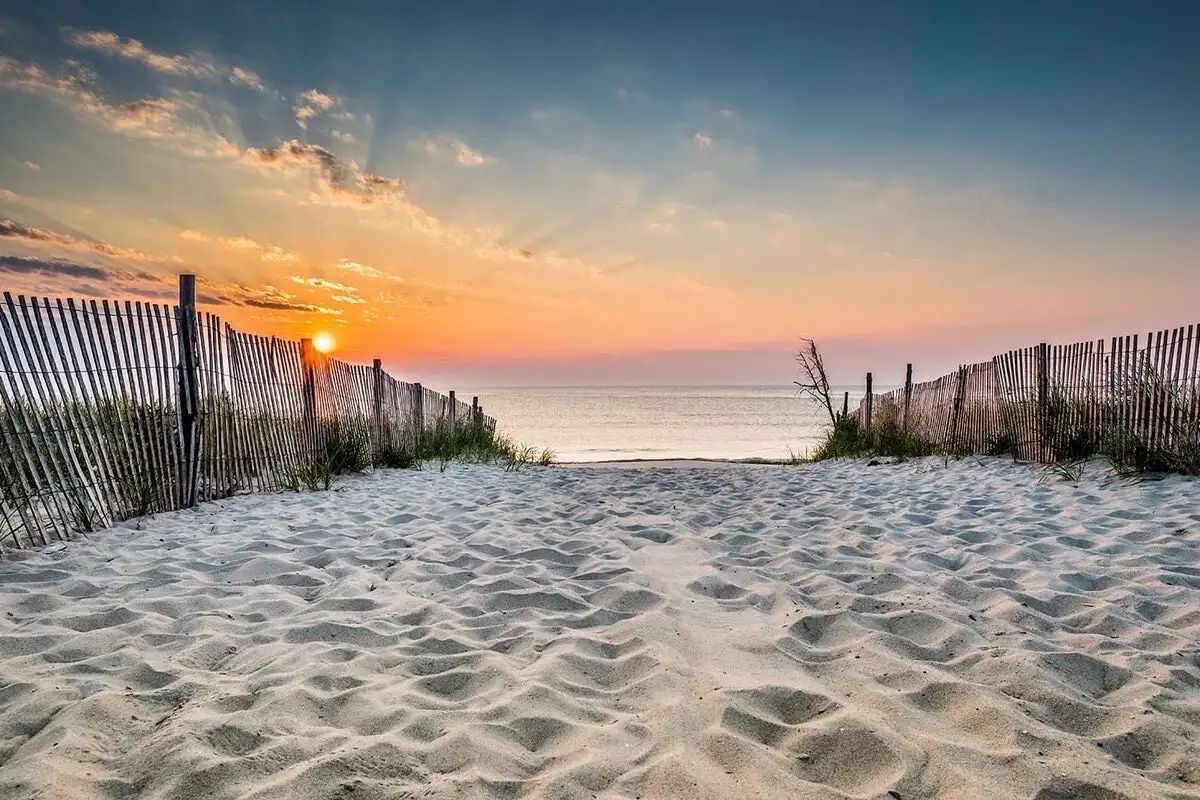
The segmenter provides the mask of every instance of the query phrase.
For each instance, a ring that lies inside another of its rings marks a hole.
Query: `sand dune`
[[[755,798],[1200,798],[1200,482],[1176,479],[1127,486],[1095,475],[1078,486],[1040,482],[1036,470],[995,461],[942,462],[930,459],[890,467],[847,463],[798,468],[728,465],[574,467],[513,473],[479,467],[372,475],[322,494],[241,497],[93,535],[89,540],[13,556],[0,566],[0,796],[7,798]]]

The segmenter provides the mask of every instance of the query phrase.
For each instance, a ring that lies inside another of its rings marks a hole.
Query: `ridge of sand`
[[[509,473],[486,467],[376,473],[328,493],[239,497],[92,535],[88,540],[15,555],[0,567],[0,797],[8,798],[689,798],[1006,798],[1128,800],[1200,796],[1200,481],[1179,478],[1129,485],[1090,475],[1079,486],[1044,482],[1035,470],[995,460],[923,460],[892,467],[850,462],[791,468],[727,465],[689,469],[605,466]]]

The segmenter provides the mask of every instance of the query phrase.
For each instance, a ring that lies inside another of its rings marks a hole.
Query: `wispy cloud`
[[[109,276],[109,272],[100,267],[79,264],[65,259],[45,259],[4,255],[0,255],[0,272],[19,275],[39,275],[49,277],[63,277],[82,278],[94,280],[106,280]]]
[[[325,148],[315,145],[303,143],[295,138],[270,147],[252,147],[247,149],[242,160],[255,166],[271,169],[294,170],[306,170],[315,169],[324,182],[337,185],[344,185],[354,165],[344,165],[337,156]]]
[[[504,244],[500,236],[491,231],[448,226],[409,198],[405,193],[403,180],[363,172],[354,161],[344,161],[326,148],[292,139],[271,147],[247,149],[243,162],[264,172],[307,173],[316,177],[316,188],[301,194],[277,190],[276,196],[306,204],[360,209],[382,214],[382,225],[406,224],[413,231],[429,238],[444,246],[457,246],[473,251],[478,257],[489,260],[531,261],[535,255],[527,249]],[[374,268],[348,261],[341,268],[376,278]]]
[[[214,64],[205,59],[186,55],[170,55],[146,48],[138,39],[125,39],[114,33],[106,31],[68,31],[68,40],[77,47],[94,50],[105,54],[139,62],[158,72],[174,75],[208,78],[217,76],[217,70]]]
[[[27,226],[8,218],[0,218],[0,239],[11,239],[34,245],[53,246],[79,252],[90,252],[118,259],[142,262],[152,262],[161,260],[135,249],[117,246],[106,242],[83,239],[49,230]]]
[[[300,257],[295,253],[280,247],[272,245],[265,245],[246,237],[234,237],[216,236],[189,229],[180,231],[180,237],[193,241],[211,244],[231,249],[256,252],[264,261],[287,263],[298,261]]]
[[[443,155],[452,156],[457,163],[463,166],[472,167],[479,166],[489,163],[492,159],[481,152],[473,148],[460,139],[448,134],[441,134],[436,136],[428,137],[419,145],[429,156],[438,157]]]
[[[68,63],[65,71],[54,72],[35,64],[22,62],[7,56],[0,56],[0,86],[44,97],[54,101],[71,111],[100,123],[112,131],[135,137],[168,141],[186,154],[198,156],[228,156],[237,154],[238,150],[230,141],[207,127],[188,118],[203,119],[209,116],[198,104],[199,95],[179,93],[173,98],[154,97],[118,102],[107,100],[97,86],[97,77],[91,70],[76,63]]]
[[[710,149],[713,145],[713,138],[702,132],[696,132],[693,137],[693,141],[696,147],[700,149]]]
[[[41,165],[35,162],[27,160],[23,162],[23,166],[33,171],[39,171],[42,169]]]
[[[398,282],[403,282],[405,278],[384,272],[372,266],[363,264],[347,259],[342,259],[335,265],[337,269],[353,273],[374,279],[383,280],[388,280]]]
[[[197,54],[170,54],[150,49],[137,39],[124,38],[110,31],[81,31],[66,29],[65,33],[69,42],[78,47],[140,63],[161,74],[210,80],[224,79],[232,83],[248,87],[260,92],[268,91],[261,77],[255,73],[240,66],[224,67],[208,56]]]
[[[454,144],[456,156],[456,161],[460,164],[466,166],[478,166],[486,163],[489,159],[479,152],[473,149],[463,142],[457,140]]]
[[[408,217],[414,230],[447,241],[455,237],[438,219],[430,215],[405,196],[403,180],[363,172],[354,161],[344,162],[326,148],[290,139],[273,147],[249,148],[243,156],[243,162],[262,170],[314,174],[317,179],[317,190],[298,198],[302,203],[397,211]]]
[[[358,290],[354,287],[323,279],[314,277],[293,276],[289,277],[292,282],[311,287],[331,290],[340,292],[357,293]]]
[[[267,92],[268,90],[261,77],[257,73],[237,66],[230,68],[229,77],[230,82],[248,87],[259,92]]]
[[[271,310],[318,313],[334,316],[340,316],[344,313],[340,310],[303,302],[298,302],[296,296],[269,285],[259,290],[239,285],[229,288],[228,293],[232,302],[238,305]]]
[[[316,89],[310,89],[298,95],[294,109],[296,123],[303,129],[307,129],[309,122],[316,117],[342,104],[341,100],[332,95],[320,91]]]

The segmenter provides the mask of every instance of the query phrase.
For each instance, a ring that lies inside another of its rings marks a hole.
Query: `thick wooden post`
[[[310,456],[316,455],[318,447],[318,432],[316,414],[316,398],[315,371],[316,351],[310,338],[302,338],[300,342],[300,348],[302,383],[302,423],[303,433],[308,442]]]
[[[455,390],[449,390],[448,415],[449,427],[452,433],[456,430],[457,414],[457,407],[456,394]]]
[[[873,376],[871,372],[866,373],[865,422],[865,431],[869,434],[871,430],[873,405]]]
[[[913,367],[911,363],[906,364],[906,374],[903,399],[903,406],[902,429],[906,434],[908,429],[912,390],[912,381]]]
[[[183,462],[180,474],[183,482],[180,487],[180,499],[182,507],[193,507],[196,503],[199,479],[199,464],[201,445],[197,422],[199,407],[199,357],[198,346],[199,332],[196,309],[195,275],[184,274],[179,276],[179,302],[177,320],[179,391],[178,395],[179,413],[180,452]]]
[[[376,454],[382,448],[384,437],[383,405],[384,391],[382,361],[376,357],[373,361],[373,414],[374,442]]]
[[[479,428],[481,423],[480,415],[479,396],[474,396],[472,400],[472,426],[475,428]]]
[[[843,399],[842,414],[843,419],[847,418],[848,414],[849,392],[845,390]]]

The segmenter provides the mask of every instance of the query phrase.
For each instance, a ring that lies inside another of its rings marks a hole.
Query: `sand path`
[[[1094,474],[1077,486],[1040,481],[1037,471],[997,461],[924,461],[870,468],[859,462],[792,468],[720,464],[578,467],[511,473],[480,467],[379,474],[347,481],[340,492],[240,497],[11,558],[0,566],[0,796],[7,798],[753,798],[1200,798],[1200,482],[1178,478],[1127,486]]]

